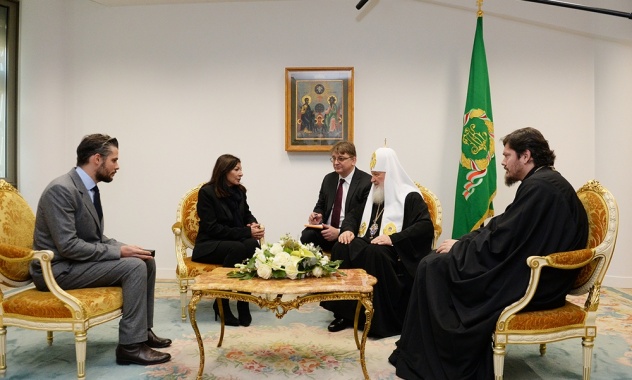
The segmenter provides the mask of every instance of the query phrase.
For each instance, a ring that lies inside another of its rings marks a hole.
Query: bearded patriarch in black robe
[[[372,156],[370,164],[373,186],[370,190],[365,204],[352,210],[345,217],[340,230],[339,241],[332,248],[332,260],[342,260],[341,268],[361,268],[378,279],[373,289],[373,300],[374,314],[368,334],[372,337],[387,337],[400,334],[402,328],[413,280],[419,261],[430,252],[434,235],[434,229],[428,208],[416,184],[410,178],[401,165],[394,150],[384,147],[377,149]],[[357,301],[328,301],[320,304],[325,308],[334,312],[334,320],[328,328],[332,333],[353,325]],[[365,314],[361,312],[359,324],[363,329]]]
[[[504,308],[522,297],[529,282],[530,270],[526,263],[527,257],[586,248],[588,234],[588,222],[585,210],[574,189],[560,174],[550,167],[542,166],[534,169],[522,180],[513,203],[508,206],[504,213],[494,218],[485,226],[464,236],[454,244],[449,252],[443,254],[431,253],[419,263],[400,340],[389,360],[396,368],[396,375],[405,379],[493,379],[493,355],[491,338],[497,319]],[[540,286],[527,309],[534,310],[561,307],[577,275],[578,271],[563,271],[552,268],[543,268]]]
[[[342,259],[341,268],[361,268],[378,279],[374,289],[373,303],[374,311],[369,336],[376,338],[382,338],[400,334],[405,316],[413,280],[419,261],[430,252],[434,234],[434,229],[426,203],[420,193],[409,193],[405,199],[402,231],[390,235],[393,246],[371,244],[370,231],[366,231],[365,235],[357,237],[349,245],[335,244],[332,254],[332,259]],[[357,301],[330,301],[320,303],[323,307],[333,312],[335,317],[352,321],[355,316]],[[360,223],[360,215],[356,213],[348,216],[343,224],[342,231],[351,230],[355,233]],[[371,220],[375,218],[376,213],[380,205],[373,205]],[[360,328],[364,327],[365,315],[362,311],[359,322]],[[377,217],[376,224],[381,225],[381,217]]]

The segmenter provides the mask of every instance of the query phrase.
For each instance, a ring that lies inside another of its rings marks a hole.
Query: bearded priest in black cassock
[[[341,268],[361,268],[378,279],[375,286],[373,300],[374,312],[368,336],[379,338],[400,334],[416,269],[420,259],[430,252],[434,234],[434,229],[427,206],[418,188],[402,168],[394,151],[389,148],[380,148],[373,154],[370,166],[373,185],[367,198],[367,202],[359,209],[353,210],[344,219],[338,241],[332,248],[332,260],[342,260]],[[353,326],[357,301],[330,301],[321,303],[323,307],[334,312],[334,320],[328,327],[329,331],[334,332]],[[360,316],[360,329],[364,324],[364,312]]]
[[[506,172],[505,181],[507,185],[521,181],[514,200],[502,214],[492,219],[486,226],[465,235],[458,240],[448,240],[420,262],[400,340],[389,360],[396,368],[396,375],[405,379],[447,380],[458,379],[493,379],[493,355],[491,338],[497,319],[504,308],[522,297],[529,281],[530,270],[526,263],[527,257],[586,248],[588,234],[588,223],[586,213],[573,187],[552,166],[556,156],[540,132],[532,128],[525,128],[513,132],[504,138],[503,165]],[[544,267],[536,294],[527,308],[533,310],[562,307],[578,271],[564,271]]]

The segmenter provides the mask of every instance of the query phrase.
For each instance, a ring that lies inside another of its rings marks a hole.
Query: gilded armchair
[[[78,379],[84,379],[87,343],[87,329],[117,318],[122,315],[122,292],[120,287],[112,287],[81,289],[64,291],[57,284],[52,273],[51,260],[54,252],[48,251],[32,251],[32,244],[35,217],[28,204],[14,188],[4,180],[0,180],[0,283],[4,285],[0,293],[0,372],[5,373],[7,369],[6,361],[7,345],[7,326],[12,326],[35,330],[47,331],[47,341],[50,346],[53,342],[53,331],[62,331],[73,332],[75,336],[77,375]],[[46,284],[51,291],[39,291],[34,288],[28,270],[31,260],[40,260]]]
[[[187,300],[188,286],[193,283],[196,276],[205,272],[209,272],[222,265],[199,263],[193,262],[188,255],[188,251],[193,249],[199,228],[199,218],[197,214],[197,208],[198,192],[202,184],[200,184],[187,192],[180,200],[176,214],[176,221],[172,226],[172,231],[175,237],[175,252],[177,261],[176,274],[180,290],[181,310],[181,315],[182,321],[186,321]]]
[[[572,338],[581,338],[583,349],[583,380],[589,380],[591,372],[592,352],[597,331],[596,318],[602,281],[609,266],[617,238],[619,217],[617,204],[612,194],[597,181],[592,180],[579,189],[577,193],[587,212],[589,224],[589,235],[587,248],[575,251],[555,253],[545,256],[533,256],[526,259],[531,271],[530,281],[524,297],[503,310],[497,322],[493,337],[494,364],[495,380],[503,379],[504,358],[507,344],[539,344],[541,356],[546,353],[546,343]],[[567,301],[565,305],[557,309],[520,312],[529,303],[536,291],[542,268],[546,266],[563,269],[581,269],[570,294],[576,296],[588,294],[583,307]]]

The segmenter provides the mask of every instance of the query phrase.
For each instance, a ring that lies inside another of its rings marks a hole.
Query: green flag
[[[457,239],[475,229],[479,228],[486,219],[494,214],[492,201],[496,193],[496,170],[494,140],[494,130],[489,82],[483,35],[483,16],[479,13],[471,60],[469,83],[463,121],[462,140],[462,150],[458,174],[455,201],[455,210],[452,234],[453,238]]]

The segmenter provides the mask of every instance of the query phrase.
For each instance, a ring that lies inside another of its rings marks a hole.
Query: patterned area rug
[[[352,328],[336,333],[329,333],[326,328],[331,318],[330,313],[315,304],[306,304],[298,310],[292,310],[280,320],[271,312],[262,310],[251,304],[253,323],[250,327],[226,327],[222,348],[216,347],[220,335],[219,322],[215,322],[210,300],[198,303],[196,318],[203,337],[206,362],[203,379],[288,379],[299,375],[309,379],[364,379],[359,360],[359,351],[356,347]],[[161,366],[148,367],[144,375],[149,379],[186,379],[195,378],[199,367],[199,357],[197,343],[189,321],[183,324],[190,330],[180,339],[176,339],[169,351],[178,359]],[[394,348],[397,337],[379,340],[367,340],[365,352],[367,367],[372,379],[395,379],[394,370],[385,360]],[[231,302],[231,307],[236,316],[235,306]]]
[[[304,305],[300,310],[292,310],[282,319],[277,319],[273,313],[251,305],[253,324],[249,327],[227,327],[222,347],[216,347],[219,336],[219,322],[214,321],[210,300],[202,300],[198,306],[197,315],[198,325],[203,335],[206,360],[203,379],[221,380],[272,379],[288,379],[297,376],[309,379],[363,379],[352,329],[330,334],[325,328],[332,318],[330,313],[315,304]],[[199,366],[198,346],[189,321],[181,322],[177,286],[171,282],[157,284],[156,323],[155,331],[174,340],[172,347],[163,350],[172,354],[173,358],[169,363],[155,366],[120,366],[115,364],[114,353],[117,342],[118,322],[111,322],[88,331],[87,375],[89,379],[195,379]],[[632,290],[625,291],[608,288],[603,291],[598,320],[599,329],[594,351],[592,379],[632,379]],[[7,336],[8,353],[6,379],[29,379],[38,378],[61,379],[74,378],[76,369],[73,334],[57,332],[53,345],[47,347],[45,333],[9,328]],[[509,346],[505,366],[505,379],[581,379],[581,340],[575,339],[550,344],[545,357],[540,357],[537,345]],[[377,340],[368,339],[366,346],[367,368],[371,379],[397,379],[393,368],[387,361],[398,337]]]

